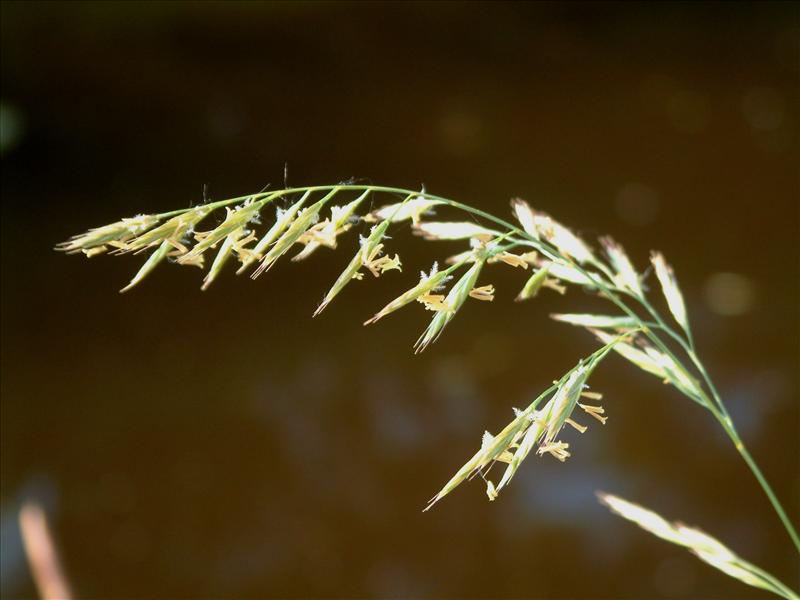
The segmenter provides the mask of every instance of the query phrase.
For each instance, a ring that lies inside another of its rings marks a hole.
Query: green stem
[[[660,316],[646,299],[642,299],[642,303],[653,316],[659,324],[660,328],[672,335],[682,346],[703,378],[712,395],[717,408],[710,411],[720,423],[737,450],[755,477],[781,521],[799,553],[800,553],[800,538],[784,509],[768,482],[741,439],[714,383],[702,362],[697,355],[689,337],[689,348],[685,341],[663,322]]]
[[[800,552],[800,538],[777,497],[765,477],[745,446],[737,432],[732,421],[727,413],[713,411],[716,417],[729,437],[733,441],[735,447],[759,483],[792,540],[799,554]]]
[[[746,565],[742,565],[744,568],[763,580],[767,585],[771,586],[770,591],[789,600],[800,600],[800,596],[790,588],[775,577],[757,566],[747,563]]]

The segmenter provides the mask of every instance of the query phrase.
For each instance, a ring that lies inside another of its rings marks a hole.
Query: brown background
[[[352,252],[354,238],[302,265],[283,263],[256,282],[226,273],[212,290],[200,293],[200,271],[166,266],[132,294],[117,294],[140,260],[64,257],[50,248],[73,233],[143,211],[159,212],[198,202],[205,182],[214,200],[281,185],[286,161],[291,185],[335,182],[353,176],[384,184],[427,189],[506,216],[510,196],[521,195],[589,237],[611,232],[643,268],[650,248],[664,250],[685,290],[698,344],[746,441],[798,523],[798,9],[790,3],[512,4],[2,3],[2,99],[25,127],[2,157],[2,470],[3,596],[18,599],[35,593],[20,556],[13,511],[23,497],[39,497],[50,507],[71,583],[86,598],[332,597],[621,598],[765,598],[604,511],[594,500],[595,489],[612,491],[713,533],[752,561],[798,587],[798,563],[785,533],[749,473],[715,423],[695,405],[614,357],[599,371],[593,384],[605,392],[609,423],[573,439],[575,454],[566,464],[531,457],[505,495],[490,505],[480,484],[465,485],[429,514],[419,512],[426,500],[476,448],[483,429],[498,430],[541,389],[596,346],[586,333],[548,321],[548,313],[609,309],[579,290],[521,305],[512,302],[523,275],[498,266],[487,280],[499,287],[494,306],[471,302],[435,346],[415,358],[410,347],[428,320],[419,309],[407,309],[369,330],[359,324],[436,258],[459,248],[420,243],[401,228],[393,237],[407,265],[403,273],[349,287],[320,319],[309,315]],[[718,273],[734,273],[750,299],[733,316],[725,314],[733,290],[719,289]]]

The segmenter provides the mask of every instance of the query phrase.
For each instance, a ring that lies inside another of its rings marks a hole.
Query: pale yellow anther
[[[182,265],[194,266],[198,267],[202,269],[204,266],[204,257],[201,253],[201,255],[197,255],[181,262]]]
[[[349,229],[349,225],[343,227],[337,228],[335,223],[327,219],[312,226],[299,237],[297,241],[307,246],[312,246],[311,251],[316,247],[322,245],[335,250],[337,244],[337,236]]]
[[[498,493],[494,485],[490,480],[486,480],[487,488],[486,492],[488,497],[490,501],[494,501],[498,497]]]
[[[567,418],[565,422],[574,428],[581,433],[584,433],[588,428],[589,427],[585,426],[579,424],[570,418]]]
[[[450,307],[444,302],[445,298],[444,295],[426,293],[417,298],[417,301],[422,302],[427,310],[436,311],[449,311]]]
[[[401,263],[398,253],[392,258],[386,256],[374,258],[377,253],[373,252],[370,259],[364,263],[364,266],[368,268],[372,273],[376,277],[389,270],[395,269],[401,271]],[[379,252],[378,248],[375,249]]]
[[[567,450],[570,444],[561,442],[554,442],[540,447],[537,453],[541,454],[548,453],[563,463],[571,454]]]
[[[608,417],[602,416],[605,412],[603,407],[599,406],[587,405],[579,403],[579,405],[586,413],[599,421],[604,425]]]
[[[522,256],[506,252],[503,252],[495,258],[513,267],[520,267],[524,269],[528,269],[529,262]]]
[[[236,253],[240,261],[243,262],[254,253],[248,248],[246,248],[246,245],[256,240],[256,236],[254,232],[250,231],[247,235],[233,242],[232,248]]]
[[[546,279],[542,285],[551,289],[557,292],[562,295],[566,293],[566,287],[559,284],[557,279]]]
[[[511,452],[507,451],[503,451],[495,460],[499,462],[504,462],[502,463],[510,464],[512,461],[514,456]]]
[[[494,295],[495,290],[493,285],[490,284],[470,290],[469,295],[472,298],[483,301],[493,301]]]
[[[107,246],[100,246],[87,249],[83,249],[82,251],[86,256],[90,258],[97,255],[105,253],[108,249]]]
[[[189,249],[179,240],[175,238],[168,238],[166,241],[175,249],[175,253],[170,253],[170,256],[177,256],[182,255],[188,253]]]

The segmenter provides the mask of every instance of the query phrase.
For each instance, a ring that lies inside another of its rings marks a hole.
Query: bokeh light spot
[[[751,311],[755,303],[756,291],[754,282],[746,276],[736,273],[719,272],[710,276],[705,284],[705,298],[708,305],[713,312],[725,316],[738,316]]]
[[[621,187],[615,198],[615,209],[619,217],[628,224],[635,226],[644,226],[650,224],[656,220],[659,208],[659,195],[653,188],[637,182],[628,182]]]

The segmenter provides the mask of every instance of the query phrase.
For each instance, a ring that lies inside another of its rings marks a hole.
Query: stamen
[[[527,269],[529,263],[521,256],[506,252],[504,252],[495,258],[513,267],[522,267],[523,269]]]
[[[599,406],[586,405],[579,403],[579,406],[588,414],[599,421],[600,421],[602,425],[606,423],[607,417],[601,415],[605,412],[603,407]]]
[[[581,425],[574,421],[570,418],[567,418],[565,422],[570,425],[581,433],[583,433],[589,428],[586,426]]]
[[[449,311],[450,307],[444,301],[446,296],[435,294],[426,293],[416,299],[420,302],[424,304],[427,310],[436,311]]]
[[[542,285],[551,289],[552,289],[562,295],[566,294],[566,287],[558,284],[557,280],[551,279],[546,279]]]
[[[86,256],[90,258],[97,255],[104,253],[108,250],[107,246],[98,246],[93,248],[87,249],[83,249],[82,251]]]
[[[472,289],[469,293],[469,296],[475,299],[483,301],[493,301],[494,297],[494,288],[492,284]]]
[[[548,453],[563,463],[571,455],[567,450],[570,444],[561,442],[556,442],[539,447],[538,454]]]

